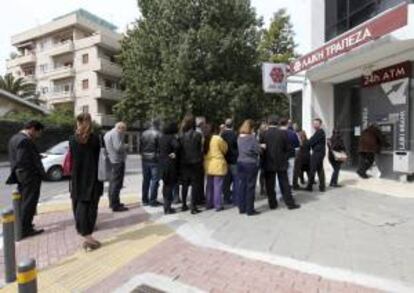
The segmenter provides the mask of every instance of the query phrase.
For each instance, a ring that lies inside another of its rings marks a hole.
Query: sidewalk
[[[207,211],[195,216],[185,213],[168,216],[162,216],[162,209],[143,208],[137,202],[137,196],[132,192],[140,181],[138,175],[126,181],[127,188],[122,197],[131,209],[125,213],[113,213],[107,209],[107,201],[103,197],[99,214],[96,237],[104,243],[103,248],[89,254],[80,250],[80,241],[74,229],[70,203],[63,197],[57,202],[46,203],[40,206],[35,225],[47,229],[45,234],[20,242],[17,247],[19,259],[33,256],[38,262],[39,273],[38,280],[40,292],[131,292],[142,284],[166,292],[378,292],[414,292],[414,217],[412,213],[414,200],[387,196],[376,192],[362,190],[357,185],[347,188],[331,190],[323,194],[299,192],[295,195],[303,207],[296,211],[288,211],[283,206],[275,211],[268,210],[266,201],[259,198],[257,205],[262,214],[252,218],[239,215],[236,209],[227,209],[222,212]],[[3,292],[17,292],[13,284],[3,288]],[[3,276],[3,259],[1,255],[0,262],[0,276]]]

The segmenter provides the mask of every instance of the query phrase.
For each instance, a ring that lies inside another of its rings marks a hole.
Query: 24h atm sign
[[[392,32],[406,25],[408,20],[408,8],[407,4],[403,4],[390,11],[383,14],[372,20],[367,22],[344,34],[327,43],[326,45],[296,60],[290,66],[290,74],[294,74],[311,68],[345,53],[370,41]]]

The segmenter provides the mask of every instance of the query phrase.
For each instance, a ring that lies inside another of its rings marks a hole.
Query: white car
[[[63,171],[63,164],[65,156],[69,149],[69,141],[64,141],[52,147],[44,153],[41,154],[42,160],[43,165],[47,175],[48,180],[53,181],[57,181],[61,180],[64,176]]]

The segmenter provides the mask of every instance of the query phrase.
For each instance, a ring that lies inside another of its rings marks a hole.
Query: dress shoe
[[[182,207],[182,212],[185,212],[189,210],[188,205],[187,207],[186,205]]]
[[[343,185],[335,184],[330,184],[330,187],[337,188],[341,188],[342,186]]]
[[[162,205],[163,204],[157,201],[149,204],[151,205],[149,206],[153,207],[157,207]]]
[[[239,211],[239,214],[246,214],[246,211]]]
[[[313,186],[309,185],[306,187],[306,191],[311,192],[313,192]]]
[[[130,210],[126,207],[121,205],[112,209],[113,212],[124,212]]]
[[[253,211],[253,212],[246,214],[249,216],[255,216],[260,214],[261,213],[257,211]]]
[[[297,204],[293,204],[293,205],[288,206],[289,211],[290,210],[299,209],[301,206]]]
[[[365,179],[369,179],[369,176],[365,173],[363,173],[359,171],[356,173],[358,174],[360,178]]]
[[[148,206],[150,204],[147,202],[143,202],[143,204],[142,202],[143,206]]]
[[[192,209],[191,212],[192,216],[193,215],[200,213],[201,211],[197,209]]]
[[[295,185],[291,188],[296,191],[301,189],[302,188],[298,185]]]
[[[26,238],[38,235],[43,233],[44,231],[44,229],[40,229],[36,230],[37,229],[32,229],[28,231],[22,233],[22,238]]]
[[[326,188],[324,187],[318,189],[320,190],[318,191],[322,192],[326,192]]]
[[[176,210],[172,208],[168,209],[170,210],[165,211],[165,214],[168,215],[175,214],[176,212]]]

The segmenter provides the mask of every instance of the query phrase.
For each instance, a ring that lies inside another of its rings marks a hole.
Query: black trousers
[[[18,186],[18,190],[22,197],[21,208],[21,217],[22,229],[23,233],[27,232],[33,229],[33,219],[36,213],[37,205],[39,201],[41,185],[41,177],[34,175],[30,176],[24,176],[24,180],[19,181]]]
[[[293,181],[292,185],[295,187],[299,187],[299,178],[302,184],[304,183],[304,173],[306,172],[308,180],[310,176],[310,169],[309,165],[304,165],[301,159],[297,158],[295,161],[294,166]]]
[[[279,181],[280,188],[282,195],[284,201],[287,206],[291,206],[295,204],[295,202],[292,196],[291,189],[289,183],[287,170],[283,171],[276,171],[278,172],[270,171],[266,171],[265,176],[266,184],[266,188],[268,199],[269,206],[272,210],[278,206],[275,187],[276,175]]]
[[[359,165],[358,172],[360,174],[366,174],[367,170],[371,168],[375,160],[375,154],[373,153],[362,152],[358,155],[360,155]]]
[[[79,201],[75,199],[72,199],[72,207],[76,225],[76,229],[78,233],[82,236],[87,236],[92,234],[94,230],[97,218],[99,201],[99,197],[90,201]]]
[[[108,194],[110,206],[111,209],[116,208],[120,206],[121,205],[120,198],[120,192],[123,186],[123,184],[125,173],[125,162],[111,164],[111,175],[109,185]]]
[[[318,174],[319,184],[319,188],[320,190],[324,190],[326,186],[325,177],[325,175],[323,163],[325,155],[324,153],[314,153],[311,155],[310,170],[310,175],[308,184],[308,188],[312,188],[315,181],[315,177],[317,173]]]
[[[190,208],[195,209],[199,203],[204,197],[204,172],[202,163],[198,163],[200,164],[196,164],[186,165],[182,166],[182,185],[183,191],[182,196],[183,206],[185,206],[187,199],[187,195],[189,186],[193,187],[192,188],[191,201]]]

